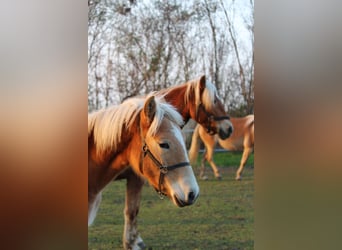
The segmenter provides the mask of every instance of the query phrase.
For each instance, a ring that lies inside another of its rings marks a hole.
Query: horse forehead
[[[219,107],[220,111],[224,111],[223,112],[225,111],[224,106],[222,101],[218,98],[217,101],[217,106]]]
[[[162,132],[166,132],[170,130],[171,129],[176,126],[176,123],[175,123],[168,119],[165,119],[161,122],[159,130]]]
[[[218,96],[215,96],[216,100],[212,107],[213,110],[219,112],[225,112],[224,106],[223,103]]]
[[[179,134],[181,134],[181,130],[179,126],[175,123],[167,119],[165,119],[161,124],[159,128],[158,134],[160,138],[161,136],[165,137],[169,137],[170,141],[171,139],[175,140],[179,140],[178,135]]]

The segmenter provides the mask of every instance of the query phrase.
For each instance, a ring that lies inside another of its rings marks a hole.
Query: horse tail
[[[200,145],[199,132],[200,125],[197,125],[195,128],[194,132],[193,132],[191,145],[189,151],[189,157],[191,164],[195,164],[197,160],[198,153]]]

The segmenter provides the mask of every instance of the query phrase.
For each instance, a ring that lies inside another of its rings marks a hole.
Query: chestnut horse
[[[199,78],[182,84],[173,86],[156,92],[157,95],[162,95],[168,103],[172,104],[182,116],[185,123],[191,118],[204,127],[207,133],[211,135],[218,134],[219,138],[226,139],[230,136],[233,130],[233,127],[219,97],[215,86],[211,83],[207,81],[204,75]]]
[[[217,141],[221,146],[223,148],[232,151],[244,151],[240,163],[240,165],[236,173],[236,180],[241,180],[241,175],[244,167],[249,156],[254,149],[254,115],[250,115],[240,118],[230,118],[234,128],[234,131],[231,136],[227,139],[223,140],[216,136],[208,135],[202,127],[197,125],[193,133],[191,146],[189,152],[189,156],[191,163],[196,162],[197,157],[199,149],[199,138],[203,141],[206,150],[201,162],[200,178],[207,179],[207,176],[204,175],[205,167],[205,161],[208,161],[212,168],[214,172],[216,178],[222,178],[217,167],[213,160],[213,154],[215,145]]]
[[[185,144],[182,137],[180,127],[183,123],[182,117],[171,105],[163,102],[159,98],[150,95],[146,99],[138,98],[132,98],[127,100],[120,105],[101,110],[89,115],[88,120],[88,225],[92,224],[101,200],[101,193],[108,183],[119,178],[127,178],[126,203],[124,212],[125,218],[125,224],[123,240],[124,249],[143,249],[145,246],[137,230],[137,223],[136,216],[139,210],[143,178],[147,179],[152,186],[162,195],[169,197],[175,205],[181,207],[193,204],[199,195],[199,188],[187,155]]]
[[[165,101],[171,104],[181,115],[185,125],[190,118],[191,118],[204,127],[207,133],[211,135],[218,134],[221,139],[225,139],[229,137],[233,131],[233,127],[225,110],[223,105],[218,96],[216,88],[214,85],[206,81],[206,77],[204,75],[196,79],[192,80],[182,84],[173,86],[156,92],[154,94],[165,99]],[[144,180],[134,173],[130,167],[125,172],[121,173],[116,179],[127,179],[127,187],[134,186],[135,191],[130,193],[131,199],[136,201],[137,206],[139,206],[141,192],[144,182]],[[125,229],[127,226],[128,221],[126,219],[125,224]],[[126,188],[132,190],[134,188]],[[137,216],[138,210],[135,216]],[[139,183],[141,187],[138,186]]]

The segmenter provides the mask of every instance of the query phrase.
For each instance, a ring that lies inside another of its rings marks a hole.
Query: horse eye
[[[161,143],[159,144],[161,148],[169,149],[170,148],[168,143]]]

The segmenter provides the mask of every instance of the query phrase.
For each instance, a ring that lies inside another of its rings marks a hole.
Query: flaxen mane
[[[213,104],[215,99],[215,96],[217,96],[217,91],[215,86],[211,83],[207,81],[206,82],[206,86],[202,94],[202,99],[201,101],[200,90],[200,85],[195,83],[197,83],[197,81],[192,81],[188,84],[187,88],[185,98],[186,103],[189,102],[189,97],[191,92],[195,92],[195,104],[197,108],[201,102],[207,110],[211,110]]]
[[[173,87],[169,88],[164,92],[161,92],[162,95],[166,95],[168,92],[172,91],[177,88],[181,88],[185,86],[186,86],[186,92],[185,90],[184,100],[185,104],[189,103],[190,101],[191,94],[194,93],[195,95],[195,106],[197,107],[202,103],[204,106],[206,110],[211,110],[216,96],[217,96],[217,91],[215,86],[211,83],[207,81],[206,82],[206,86],[202,94],[202,99],[201,101],[200,90],[200,86],[198,78],[197,80],[193,80],[180,85],[177,85]]]
[[[131,98],[124,101],[121,105],[108,107],[110,108],[103,109],[88,115],[88,135],[89,137],[93,131],[94,142],[97,148],[97,153],[100,154],[108,150],[115,150],[120,142],[122,136],[123,128],[125,128],[129,131],[132,125],[137,118],[137,116],[143,108],[145,100],[150,96],[150,95],[145,98]],[[183,120],[180,114],[176,111],[174,107],[169,104],[162,101],[162,97],[155,97],[156,105],[156,112],[152,123],[147,133],[147,137],[155,135],[164,117],[174,122],[179,126],[183,125]]]

